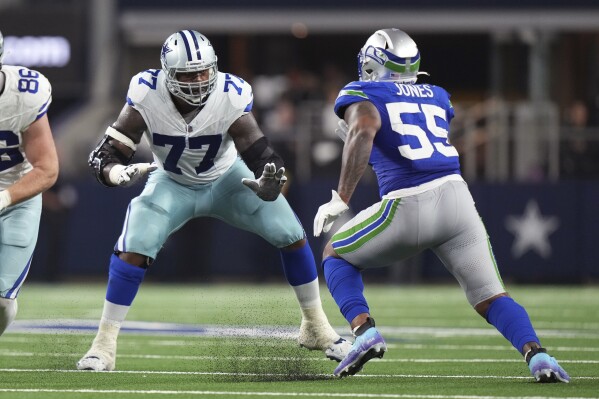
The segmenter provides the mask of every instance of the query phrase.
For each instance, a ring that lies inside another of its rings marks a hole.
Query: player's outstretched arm
[[[106,130],[105,135],[91,154],[88,163],[93,168],[98,181],[107,186],[130,186],[152,171],[156,169],[155,165],[148,163],[139,163],[129,164],[135,152],[146,126],[141,114],[129,105],[125,105],[116,122]]]
[[[34,168],[27,173],[20,179],[11,186],[5,190],[0,191],[0,211],[11,205],[19,203],[35,196],[51,187],[57,180],[59,168],[58,159],[47,115],[44,116],[32,123],[23,133],[23,141],[24,151],[28,160]]]
[[[347,121],[348,129],[343,150],[342,159],[342,166],[337,191],[340,197],[345,203],[349,203],[351,197],[368,164],[375,136],[381,126],[380,114],[374,105],[368,101],[363,101],[350,105],[345,112],[345,120]]]
[[[262,199],[266,201],[275,201],[287,179],[284,174],[285,170],[283,161],[280,157],[271,147],[267,139],[258,126],[253,115],[248,113],[242,116],[231,125],[228,132],[235,142],[236,147],[242,158],[250,170],[254,173],[255,179],[242,178],[242,183],[249,187]]]
[[[380,116],[375,106],[371,102],[363,101],[350,105],[344,114],[346,122],[340,123],[336,133],[345,141],[342,160],[342,168],[337,191],[332,190],[332,199],[327,203],[320,206],[314,220],[313,231],[314,236],[318,237],[322,232],[327,233],[337,218],[349,209],[348,204],[352,195],[368,164],[375,136],[381,125]]]

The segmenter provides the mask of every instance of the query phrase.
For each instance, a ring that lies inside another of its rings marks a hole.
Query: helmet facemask
[[[206,37],[195,31],[186,30],[175,33],[168,38],[162,47],[161,60],[162,68],[165,74],[166,86],[172,94],[192,105],[200,106],[206,103],[211,93],[215,90],[218,76],[217,57],[210,43]],[[200,73],[207,70],[208,76],[207,80],[190,82],[179,80],[178,74],[185,73]]]
[[[370,37],[358,55],[358,72],[360,81],[392,81],[405,84],[411,84],[415,83],[419,74],[426,74],[422,72],[419,73],[420,59],[420,54],[414,41],[404,32],[397,29],[384,29],[376,32]]]
[[[209,94],[213,92],[216,86],[217,78],[217,66],[215,62],[207,68],[203,66],[199,69],[196,67],[192,66],[184,68],[170,68],[166,73],[166,84],[169,91],[174,95],[182,99],[192,105],[204,105],[208,99]],[[178,73],[195,73],[204,71],[208,70],[209,76],[207,80],[196,82],[178,81]]]

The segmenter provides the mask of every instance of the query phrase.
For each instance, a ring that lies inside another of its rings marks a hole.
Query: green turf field
[[[599,287],[512,287],[511,294],[527,308],[543,343],[573,378],[570,384],[535,384],[519,354],[491,327],[470,308],[458,286],[368,286],[366,290],[372,313],[389,346],[384,358],[370,361],[360,374],[340,380],[331,376],[336,364],[319,353],[298,348],[293,338],[299,325],[300,315],[291,288],[280,285],[162,285],[144,284],[128,316],[128,323],[120,337],[116,371],[107,374],[75,371],[75,363],[89,347],[100,315],[105,285],[39,285],[26,283],[20,294],[18,323],[0,338],[0,398],[197,398],[201,397],[236,398],[308,397],[313,398],[456,398],[478,399],[513,398],[599,398]],[[331,322],[342,335],[348,336],[349,330],[324,286],[323,301]],[[46,325],[46,330],[39,330],[38,324]],[[65,330],[54,327],[71,326]]]

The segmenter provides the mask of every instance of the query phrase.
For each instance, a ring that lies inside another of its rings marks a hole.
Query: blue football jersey
[[[450,101],[450,96],[442,87],[426,84],[402,84],[391,82],[352,82],[341,90],[335,102],[335,112],[340,118],[344,117],[345,109],[351,104],[362,101],[369,101],[374,104],[380,113],[382,124],[375,137],[369,161],[377,176],[381,196],[393,191],[417,186],[451,174],[461,174],[457,150],[448,141],[449,124],[454,115],[454,111]]]

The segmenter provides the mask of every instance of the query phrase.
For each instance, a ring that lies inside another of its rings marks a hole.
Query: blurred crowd
[[[576,100],[565,109],[562,121],[563,121],[561,130],[563,139],[560,148],[560,177],[566,179],[594,179],[599,178],[599,136],[597,133],[598,125],[591,120],[590,115],[589,107],[583,100]]]
[[[346,76],[335,65],[326,65],[319,75],[297,68],[289,68],[285,74],[270,76],[257,76],[252,83],[255,101],[253,111],[261,127],[288,165],[291,173],[303,164],[298,162],[298,157],[310,157],[309,169],[318,168],[317,176],[335,174],[339,169],[338,161],[341,155],[342,143],[335,134],[338,119],[333,110],[335,100],[341,88],[355,78]]]

